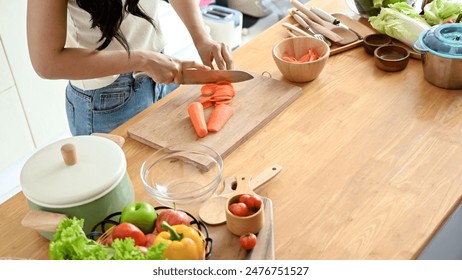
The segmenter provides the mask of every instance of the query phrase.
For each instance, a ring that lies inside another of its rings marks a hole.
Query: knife
[[[182,84],[201,84],[214,83],[222,81],[228,81],[232,83],[236,83],[246,81],[254,78],[254,76],[246,71],[238,70],[208,70],[188,69],[184,69],[182,75],[183,73],[183,80]],[[146,76],[148,75],[145,72],[140,71],[132,73],[135,79]]]
[[[362,40],[363,38],[363,36],[358,33],[357,32],[341,22],[336,18],[327,12],[317,7],[311,7],[310,10],[324,20],[325,20],[333,24],[349,30],[356,34],[359,39]]]

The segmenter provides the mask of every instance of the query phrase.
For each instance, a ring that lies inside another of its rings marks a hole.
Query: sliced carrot
[[[211,101],[207,101],[203,103],[202,104],[204,109],[214,106],[215,103],[216,105],[216,103]]]
[[[286,56],[282,57],[282,61],[283,60],[290,62],[294,62],[298,61],[294,58],[296,57],[289,56]]]
[[[230,85],[232,88],[232,83],[230,81],[224,80],[225,81],[220,81],[215,84],[217,85]]]
[[[205,137],[208,133],[207,127],[204,114],[204,109],[202,103],[195,101],[197,102],[193,102],[188,105],[188,113],[192,124],[195,130],[197,135],[202,138],[203,137]]]
[[[196,101],[201,103],[204,104],[205,102],[209,102],[211,100],[212,96],[201,96],[197,99],[196,100]]]
[[[215,107],[211,113],[208,121],[207,126],[208,131],[212,132],[216,132],[220,131],[223,126],[224,126],[234,113],[234,109],[230,106],[226,104],[220,104],[215,106]]]
[[[306,62],[310,61],[311,55],[311,54],[309,51],[308,53],[304,55],[299,59],[297,60],[300,62]]]
[[[215,91],[217,86],[216,84],[206,84],[202,86],[201,91],[201,95],[204,96],[208,96],[212,95]]]
[[[319,59],[319,55],[315,54],[314,54],[310,57],[310,61],[314,61],[318,59]]]
[[[215,104],[216,106],[222,104],[231,105],[232,101],[232,99],[228,99],[230,100],[224,100],[216,101]]]

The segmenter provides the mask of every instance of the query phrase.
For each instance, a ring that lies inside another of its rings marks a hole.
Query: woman
[[[197,0],[170,0],[169,2],[186,26],[204,65],[193,61],[184,61],[163,54],[162,50],[165,44],[159,24],[157,12],[161,0],[28,0],[27,15],[27,32],[29,52],[32,64],[39,76],[48,79],[70,79],[66,91],[66,111],[72,135],[90,134],[94,132],[109,132],[170,92],[182,82],[182,69],[193,67],[204,70],[209,70],[214,62],[219,69],[233,69],[230,47],[212,40],[205,28]],[[146,73],[148,77],[134,78],[132,74],[139,71]]]

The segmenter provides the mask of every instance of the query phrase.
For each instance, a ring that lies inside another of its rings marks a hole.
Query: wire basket
[[[119,223],[121,212],[116,212],[109,215],[101,221],[94,226],[89,234],[87,234],[87,238],[94,240],[102,244],[107,244],[107,240],[111,235],[116,225],[120,224]],[[201,221],[197,219],[190,213],[182,210],[176,210],[186,213],[191,219],[190,223],[193,228],[199,233],[202,238],[204,243],[205,255],[205,259],[207,259],[211,256],[213,244],[213,241],[209,234],[207,226]],[[155,208],[156,212],[168,209],[174,209],[166,206],[159,206]]]

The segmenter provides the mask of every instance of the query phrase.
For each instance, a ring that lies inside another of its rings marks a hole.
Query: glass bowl
[[[190,209],[198,206],[209,198],[216,190],[222,179],[223,167],[223,162],[221,156],[211,148],[201,144],[191,143],[177,144],[160,149],[147,158],[142,165],[141,170],[141,177],[146,191],[157,201],[162,205],[179,209]]]

